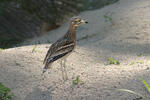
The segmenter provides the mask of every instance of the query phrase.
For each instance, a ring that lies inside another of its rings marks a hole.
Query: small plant
[[[105,22],[111,22],[109,23],[113,24],[112,14],[114,13],[106,13],[104,16]]]
[[[0,48],[0,52],[1,51],[4,49]]]
[[[146,61],[146,65],[150,64],[148,63],[150,62]]]
[[[134,65],[135,63],[136,62],[131,62],[130,65]]]
[[[131,90],[125,89],[117,89],[120,91],[127,92],[133,94],[134,94],[140,97],[140,99],[147,100],[148,100],[146,96],[145,98],[142,94],[140,94]],[[138,98],[138,100],[139,100],[139,99]]]
[[[136,61],[138,62],[136,63],[143,64],[143,61],[139,60],[140,61]]]
[[[77,76],[75,80],[73,80],[73,85],[78,85],[79,83],[80,81],[81,83],[80,76]]]
[[[144,64],[149,65],[150,64],[149,61],[145,61],[145,62],[141,60],[137,60],[139,61],[132,62],[128,65],[140,64]]]
[[[112,21],[112,17],[105,15],[104,16],[106,22],[111,21]]]
[[[150,99],[146,96],[143,96],[143,95],[134,91],[126,89],[119,89],[117,90],[127,92],[133,94],[134,94],[140,97],[138,100],[140,99],[141,100],[148,100]],[[147,82],[143,79],[142,80],[141,78],[142,82],[146,88],[149,93],[150,93],[150,87]]]
[[[32,53],[35,52],[37,52],[36,48],[37,50],[37,45],[34,45],[33,50],[32,48]]]
[[[142,81],[146,88],[149,93],[150,93],[150,87],[147,82],[143,79],[142,80]]]
[[[108,59],[108,64],[111,64],[120,65],[120,62],[111,57]]]
[[[14,96],[14,95],[9,88],[5,87],[1,82],[0,84],[0,100],[12,100]]]

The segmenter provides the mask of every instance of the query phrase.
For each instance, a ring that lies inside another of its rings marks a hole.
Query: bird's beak
[[[87,21],[83,20],[81,20],[81,23],[85,24],[89,23]]]

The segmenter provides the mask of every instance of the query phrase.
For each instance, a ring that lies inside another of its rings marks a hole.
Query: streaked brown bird
[[[54,43],[51,45],[47,53],[43,63],[45,64],[43,71],[43,73],[47,71],[46,70],[50,67],[53,62],[61,58],[63,58],[64,62],[64,64],[62,60],[61,62],[61,66],[62,70],[66,71],[65,72],[66,78],[67,80],[68,78],[65,66],[66,58],[70,53],[72,53],[76,45],[76,30],[79,25],[86,23],[88,23],[88,22],[84,20],[79,17],[73,17],[71,20],[69,28],[67,32],[63,37],[59,39]],[[65,80],[64,76],[64,72],[62,71],[64,81]]]

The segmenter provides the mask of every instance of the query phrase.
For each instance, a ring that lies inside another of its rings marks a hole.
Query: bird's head
[[[71,25],[75,27],[77,27],[82,24],[88,23],[88,22],[84,20],[79,17],[73,17],[71,20]]]

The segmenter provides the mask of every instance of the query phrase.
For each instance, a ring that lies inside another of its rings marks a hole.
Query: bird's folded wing
[[[56,56],[64,54],[69,54],[72,50],[73,52],[74,46],[75,48],[75,43],[69,43],[71,44],[67,44],[57,48],[51,55],[52,56]]]
[[[50,47],[44,59],[43,63],[44,65],[46,61],[49,55],[50,57],[51,53],[51,47]]]
[[[49,60],[52,56],[53,58],[56,57],[58,59],[68,54],[74,49],[75,45],[75,43],[73,42],[64,41],[62,42],[58,42],[53,44],[48,51],[46,56],[44,60],[44,64],[47,60],[48,58]]]

